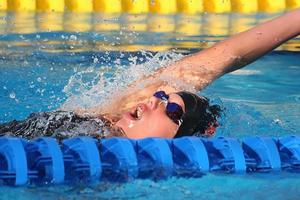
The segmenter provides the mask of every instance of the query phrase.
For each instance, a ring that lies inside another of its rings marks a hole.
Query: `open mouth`
[[[141,106],[137,106],[134,111],[129,114],[136,120],[140,120],[142,116],[143,112],[143,110]]]

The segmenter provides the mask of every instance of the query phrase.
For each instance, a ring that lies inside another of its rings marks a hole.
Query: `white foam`
[[[103,104],[109,99],[113,98],[117,94],[124,90],[127,86],[127,85],[144,76],[149,75],[155,70],[163,66],[165,66],[183,57],[180,53],[168,52],[158,53],[154,54],[146,51],[141,51],[142,56],[128,56],[129,66],[120,65],[120,59],[124,59],[126,58],[122,56],[114,62],[115,66],[101,66],[101,68],[89,67],[81,71],[75,70],[73,75],[70,78],[67,85],[65,86],[63,91],[67,94],[67,99],[61,107],[64,110],[72,110],[80,108],[88,108]],[[138,64],[143,58],[145,62]]]

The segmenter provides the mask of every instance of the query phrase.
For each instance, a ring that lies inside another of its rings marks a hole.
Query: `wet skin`
[[[128,138],[138,139],[148,137],[156,137],[173,138],[178,130],[179,126],[170,119],[166,114],[166,105],[159,99],[153,96],[145,103],[140,103],[133,107],[129,112],[125,112],[122,117],[115,125],[118,127],[122,128]],[[168,102],[176,103],[182,107],[184,112],[185,110],[184,103],[182,99],[179,95],[175,93],[169,94],[169,98]]]

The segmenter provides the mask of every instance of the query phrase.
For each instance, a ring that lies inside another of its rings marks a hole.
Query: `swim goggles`
[[[183,120],[182,121],[183,114],[183,110],[181,106],[176,103],[170,102],[168,102],[169,96],[163,91],[158,91],[154,93],[153,96],[161,100],[166,106],[166,115],[175,123],[180,126],[182,124]]]

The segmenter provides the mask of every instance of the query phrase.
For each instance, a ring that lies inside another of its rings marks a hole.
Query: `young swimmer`
[[[240,33],[199,52],[184,58],[171,65],[159,69],[150,76],[144,77],[130,85],[125,91],[107,105],[100,107],[72,112],[58,111],[32,114],[29,118],[23,121],[13,121],[0,126],[0,135],[9,134],[31,138],[43,135],[54,136],[59,139],[79,135],[91,135],[99,138],[106,137],[120,136],[129,138],[162,137],[169,138],[194,135],[200,135],[211,136],[218,125],[217,119],[220,115],[221,108],[216,105],[209,105],[209,99],[193,94],[201,90],[213,81],[225,74],[241,68],[269,52],[286,41],[300,34],[300,8],[275,19],[257,26],[247,31]],[[180,87],[167,80],[176,80],[182,83]]]

